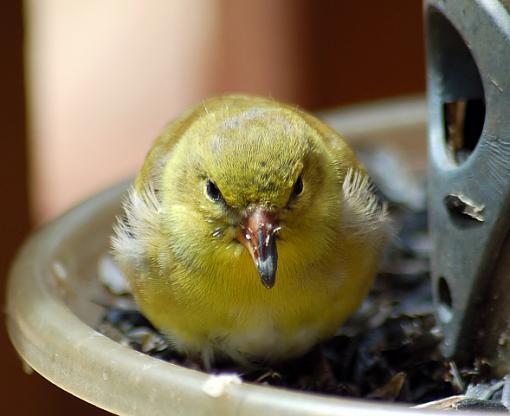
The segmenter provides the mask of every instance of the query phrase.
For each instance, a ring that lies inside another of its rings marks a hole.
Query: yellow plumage
[[[124,205],[125,215],[118,221],[112,241],[115,257],[128,278],[136,300],[146,316],[182,353],[201,356],[206,364],[217,356],[227,356],[241,363],[277,361],[303,354],[318,342],[332,336],[349,315],[359,306],[373,280],[386,234],[385,210],[376,201],[363,168],[356,159],[353,152],[337,133],[317,119],[293,107],[262,98],[243,96],[224,96],[205,101],[168,126],[152,147]]]

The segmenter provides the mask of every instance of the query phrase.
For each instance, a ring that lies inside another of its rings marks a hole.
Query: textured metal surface
[[[429,147],[430,153],[429,194],[430,228],[434,247],[432,270],[438,318],[445,331],[444,353],[458,359],[471,359],[474,355],[488,357],[495,365],[498,373],[510,371],[510,281],[510,243],[506,243],[510,225],[510,21],[508,1],[484,0],[459,1],[453,0],[426,0],[425,5],[428,63]]]

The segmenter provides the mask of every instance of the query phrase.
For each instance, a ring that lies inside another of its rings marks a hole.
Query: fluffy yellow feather
[[[366,173],[347,144],[336,132],[314,117],[294,107],[267,99],[240,95],[213,98],[203,102],[169,125],[154,144],[124,204],[124,215],[119,220],[112,239],[114,256],[128,278],[136,301],[149,320],[166,335],[176,349],[188,355],[201,357],[206,365],[216,358],[226,356],[242,364],[273,362],[303,354],[317,343],[334,335],[338,328],[361,303],[373,281],[386,235],[386,213],[372,192]]]

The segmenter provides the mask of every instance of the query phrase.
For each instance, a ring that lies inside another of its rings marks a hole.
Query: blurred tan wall
[[[423,89],[420,2],[416,0],[377,2],[280,0],[239,1],[233,0],[146,1],[130,0],[91,0],[84,2],[57,0],[28,0],[26,12],[28,81],[30,125],[30,146],[32,215],[37,223],[46,221],[85,196],[134,172],[139,166],[150,144],[165,124],[191,104],[208,95],[233,91],[266,95],[303,105],[311,109],[388,95],[417,92]]]
[[[0,143],[0,184],[4,197],[0,206],[0,275],[3,300],[7,267],[16,248],[29,229],[29,209],[32,224],[46,221],[81,198],[135,171],[152,141],[166,122],[192,103],[208,95],[231,91],[240,91],[271,96],[299,104],[311,110],[390,96],[422,92],[424,88],[424,65],[420,0],[365,1],[305,0],[149,0],[144,2],[132,0],[26,0],[25,5],[25,56],[28,118],[25,114],[22,58],[23,37],[22,12],[19,2],[3,2],[0,10],[2,107],[0,114],[4,136]],[[0,349],[2,366],[0,390],[6,414],[29,415],[105,414],[60,390],[37,375],[25,376],[1,326]]]
[[[31,125],[31,191],[34,220],[45,221],[86,195],[133,172],[140,163],[150,143],[168,120],[211,90],[210,76],[215,73],[215,54],[219,24],[219,11],[216,2],[199,0],[181,1],[99,0],[82,1],[50,0],[30,0],[26,2],[28,84]]]

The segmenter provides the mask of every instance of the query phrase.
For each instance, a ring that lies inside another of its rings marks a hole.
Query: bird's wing
[[[389,218],[386,205],[381,202],[374,191],[372,184],[363,165],[358,161],[353,150],[337,132],[311,115],[304,113],[308,123],[320,132],[323,142],[328,150],[332,155],[335,162],[339,182],[341,186],[342,208],[342,227],[352,235],[378,244],[384,240],[388,233]]]
[[[380,201],[374,191],[372,185],[368,176],[365,172],[355,168],[349,168],[344,178],[342,186],[343,210],[342,224],[345,230],[350,231],[351,235],[364,238],[368,237],[377,244],[388,234],[388,217],[386,204]]]
[[[111,242],[113,254],[121,268],[126,273],[131,284],[145,274],[151,274],[151,269],[158,263],[151,248],[164,241],[161,224],[161,202],[158,195],[160,184],[161,171],[171,154],[174,146],[182,134],[181,130],[187,127],[189,113],[169,123],[162,134],[155,141],[145,160],[144,164],[133,185],[128,191],[123,202],[123,214],[117,218]]]

